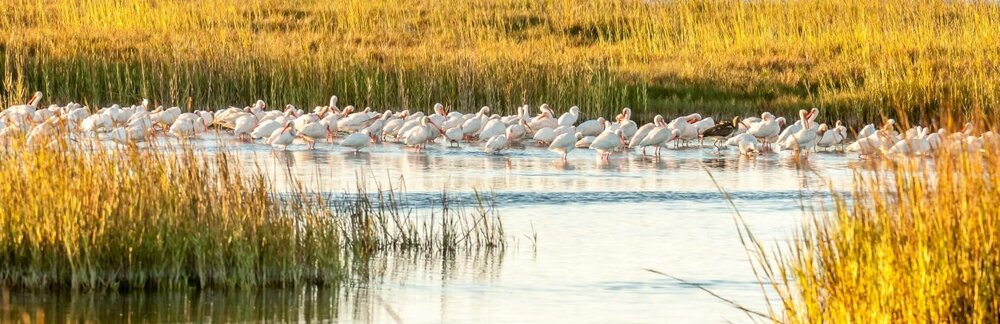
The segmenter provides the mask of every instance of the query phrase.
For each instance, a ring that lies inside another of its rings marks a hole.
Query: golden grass
[[[752,239],[761,277],[770,282],[781,303],[771,305],[770,316],[776,321],[798,323],[829,322],[881,323],[912,322],[936,323],[947,322],[979,323],[995,321],[1000,315],[1000,214],[997,207],[1000,202],[1000,156],[997,143],[992,143],[984,155],[945,151],[935,160],[906,160],[887,164],[885,172],[858,174],[853,192],[848,196],[835,198],[835,209],[818,217],[799,231],[795,240],[779,253],[764,253],[760,244]]]
[[[755,110],[782,112],[817,105],[832,114],[867,119],[901,110],[916,116],[947,114],[961,117],[970,112],[994,114],[1000,88],[1000,49],[994,33],[1000,29],[1000,10],[995,3],[972,1],[683,1],[571,1],[564,0],[430,1],[347,0],[341,1],[211,0],[207,1],[13,0],[0,3],[0,62],[5,78],[0,103],[22,102],[29,91],[42,90],[58,101],[135,102],[144,97],[179,106],[242,104],[261,97],[278,104],[318,105],[335,93],[349,103],[380,108],[406,107],[426,110],[437,101],[467,111],[486,104],[502,110],[523,103],[549,102],[561,108],[579,104],[590,118],[631,105],[643,119],[654,111],[667,113],[696,110],[739,113]]]
[[[261,171],[247,170],[229,154],[202,155],[185,148],[176,152],[157,149],[85,147],[53,150],[12,146],[0,151],[0,250],[0,287],[37,289],[170,289],[192,286],[202,288],[248,288],[310,284],[335,285],[356,275],[367,275],[363,265],[377,253],[397,252],[449,254],[458,249],[502,249],[506,241],[496,213],[482,204],[470,213],[458,207],[436,211],[433,216],[400,208],[394,201],[360,193],[348,199],[313,193],[299,184],[291,192],[277,195]]]

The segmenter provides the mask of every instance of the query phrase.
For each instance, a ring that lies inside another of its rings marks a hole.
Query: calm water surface
[[[786,153],[747,158],[731,150],[720,155],[709,147],[662,151],[663,157],[656,159],[633,153],[614,155],[610,161],[599,161],[591,150],[574,150],[566,163],[558,160],[558,155],[537,147],[518,148],[499,156],[486,156],[474,148],[451,148],[435,145],[420,153],[404,151],[396,144],[380,144],[357,155],[337,146],[319,144],[312,152],[299,144],[277,153],[265,145],[236,144],[228,137],[195,141],[200,151],[217,152],[221,141],[237,151],[248,168],[260,167],[279,183],[278,191],[285,191],[290,176],[324,192],[351,192],[360,177],[372,188],[378,185],[404,188],[411,202],[440,195],[441,190],[467,197],[475,190],[492,194],[512,243],[505,252],[488,255],[467,252],[447,261],[436,257],[389,255],[374,261],[382,275],[377,280],[343,287],[232,293],[169,293],[57,295],[4,292],[0,301],[0,321],[19,320],[24,316],[97,321],[196,321],[315,320],[429,323],[434,322],[715,322],[749,322],[749,317],[696,288],[644,270],[654,269],[697,283],[753,309],[766,310],[766,304],[737,234],[732,210],[709,176],[709,172],[728,193],[757,237],[772,246],[783,243],[807,216],[808,208],[822,202],[831,184],[844,189],[858,163],[857,157],[831,153],[812,154],[808,161],[798,161]],[[537,243],[528,238],[537,233]]]

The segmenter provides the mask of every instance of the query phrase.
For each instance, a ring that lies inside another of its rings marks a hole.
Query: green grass
[[[367,273],[365,262],[379,253],[420,253],[448,257],[461,249],[498,250],[506,245],[501,222],[487,200],[479,199],[476,207],[449,206],[426,213],[403,208],[389,197],[399,192],[380,189],[378,197],[360,193],[349,196],[323,196],[298,183],[288,194],[276,195],[270,181],[260,170],[247,170],[228,153],[205,155],[185,149],[175,152],[130,147],[117,149],[67,148],[52,150],[12,146],[0,151],[0,235],[0,287],[20,289],[134,290],[150,289],[292,287],[302,285],[334,285]]]

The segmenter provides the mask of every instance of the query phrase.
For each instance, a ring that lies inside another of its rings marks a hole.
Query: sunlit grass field
[[[428,110],[436,101],[467,113],[485,104],[508,114],[515,105],[550,103],[560,112],[572,105],[582,106],[585,119],[611,115],[628,105],[645,121],[654,113],[750,114],[765,110],[787,115],[798,109],[817,106],[829,117],[868,122],[899,116],[926,124],[932,116],[984,124],[1000,115],[1000,4],[974,1],[543,1],[513,0],[483,1],[316,1],[210,0],[206,1],[10,0],[0,3],[0,107],[22,102],[35,90],[45,91],[47,104],[81,101],[92,106],[138,102],[143,98],[188,109],[239,105],[263,98],[276,107],[288,102],[308,109],[337,94],[343,103],[379,108]],[[222,155],[213,160],[199,156],[127,149],[87,152],[15,149],[0,152],[0,261],[0,286],[41,288],[204,287],[253,287],[336,282],[350,266],[347,256],[432,246],[454,249],[467,244],[502,247],[503,231],[497,220],[433,236],[413,225],[399,227],[393,213],[381,213],[363,198],[332,209],[323,200],[279,201],[265,177],[236,167]],[[858,176],[852,194],[834,199],[834,208],[804,227],[780,255],[758,254],[761,274],[779,295],[769,314],[776,320],[791,322],[988,322],[1000,315],[1000,236],[998,224],[1000,161],[997,146],[987,146],[981,155],[946,151],[934,159],[887,162],[876,175]]]
[[[853,191],[846,195],[836,197],[831,209],[818,211],[815,218],[805,224],[787,245],[779,243],[777,250],[757,240],[747,231],[742,232],[757,266],[758,276],[770,286],[766,289],[777,294],[767,316],[778,322],[795,323],[842,323],[947,322],[984,323],[996,321],[1000,313],[1000,215],[996,207],[1000,202],[1000,187],[997,182],[1000,172],[999,142],[989,143],[984,155],[966,153],[963,149],[942,151],[936,160],[919,159],[885,162],[885,172],[857,173]]]
[[[465,112],[486,104],[506,112],[516,105],[550,103],[560,112],[571,105],[582,106],[585,117],[608,116],[625,105],[633,108],[644,121],[654,112],[746,113],[766,110],[782,113],[815,105],[831,116],[869,120],[902,111],[914,116],[936,116],[941,112],[962,118],[983,113],[994,117],[1000,88],[1000,48],[995,33],[1000,27],[1000,10],[996,3],[967,1],[616,1],[508,0],[486,1],[396,1],[374,0],[319,1],[211,0],[205,1],[9,0],[0,5],[0,67],[3,71],[0,105],[24,101],[30,91],[45,91],[49,102],[82,101],[93,105],[136,102],[145,96],[163,104],[194,108],[242,105],[260,97],[278,105],[289,103],[312,108],[336,93],[345,103],[382,108],[428,109],[436,101]]]

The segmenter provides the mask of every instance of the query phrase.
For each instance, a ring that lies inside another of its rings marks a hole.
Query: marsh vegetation
[[[381,108],[426,108],[438,102],[464,110],[489,104],[503,114],[522,104],[550,103],[556,107],[580,106],[587,118],[610,115],[625,105],[635,108],[638,120],[649,121],[654,113],[723,112],[769,111],[786,115],[815,105],[834,118],[872,120],[901,111],[917,116],[937,116],[938,112],[964,117],[981,112],[995,117],[1000,63],[993,31],[1000,29],[1000,8],[991,2],[959,1],[898,2],[840,1],[779,2],[627,1],[586,1],[576,2],[512,0],[481,2],[447,1],[248,1],[218,0],[191,2],[145,1],[125,4],[111,0],[12,0],[0,4],[0,67],[4,76],[0,107],[18,103],[35,90],[43,90],[55,103],[81,99],[93,106],[151,98],[167,106],[176,105],[193,109],[237,104],[260,98],[273,102],[302,104],[325,101],[332,93],[356,101],[351,104]]]

